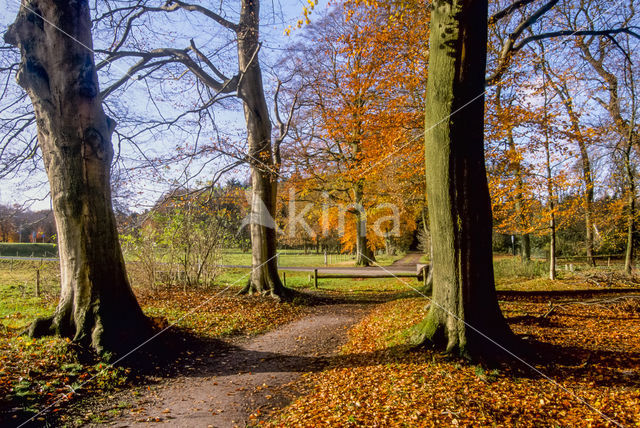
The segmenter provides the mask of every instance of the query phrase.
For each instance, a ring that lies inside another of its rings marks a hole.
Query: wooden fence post
[[[283,284],[285,288],[286,286],[286,272],[283,272]]]
[[[40,271],[38,268],[36,271],[35,296],[35,297],[39,297],[40,291]]]
[[[318,288],[318,270],[316,267],[314,270],[314,282],[315,288]]]

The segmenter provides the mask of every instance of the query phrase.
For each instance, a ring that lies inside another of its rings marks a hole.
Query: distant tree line
[[[0,205],[0,242],[11,242],[15,243],[22,242],[35,242],[54,243],[56,231],[55,222],[52,211],[48,210],[31,211],[18,205]]]

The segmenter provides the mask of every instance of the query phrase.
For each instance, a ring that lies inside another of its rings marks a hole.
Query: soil
[[[83,412],[95,415],[89,421],[90,426],[105,425],[121,427],[143,424],[147,425],[166,424],[183,427],[224,427],[245,426],[251,422],[250,416],[256,412],[261,420],[274,410],[286,406],[296,395],[295,389],[287,387],[304,373],[322,370],[337,353],[341,345],[346,342],[348,329],[362,318],[373,306],[360,303],[328,304],[314,307],[309,315],[268,333],[256,337],[210,342],[191,354],[192,358],[185,360],[180,375],[160,379],[156,384],[115,394],[102,401],[87,405]]]

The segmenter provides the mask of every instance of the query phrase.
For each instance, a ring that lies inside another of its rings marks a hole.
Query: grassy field
[[[50,258],[58,257],[57,248],[56,244],[46,243],[0,243],[0,256],[23,257]]]
[[[279,266],[288,267],[311,266],[325,266],[325,261],[324,254],[315,254],[313,251],[308,254],[304,254],[299,250],[278,250],[278,262]],[[221,264],[226,265],[251,265],[251,254],[248,252],[244,252],[229,250],[223,252]],[[348,254],[327,254],[327,266],[351,266],[355,261],[355,256]],[[380,255],[376,257],[376,262],[382,266],[386,266],[401,258],[405,254],[399,254],[394,256]]]
[[[0,260],[0,322],[5,328],[14,329],[24,328],[33,318],[52,312],[59,293],[59,268],[57,262]],[[523,264],[514,258],[496,258],[494,265],[497,290],[526,290],[531,291],[584,289],[583,271],[570,272],[558,270],[558,280],[552,281],[546,279],[548,265],[540,260]],[[412,288],[418,288],[421,284],[413,278],[391,279],[362,279],[320,278],[319,287],[323,291],[367,294],[372,293],[386,293],[403,291],[412,292]],[[248,269],[228,269],[221,272],[216,281],[217,287],[239,289],[247,283],[249,273]],[[313,288],[313,280],[308,272],[280,272],[282,279],[286,274],[286,283],[288,287],[296,289]],[[294,255],[284,253],[281,266],[315,266],[318,261],[323,262],[323,255]],[[228,253],[236,259],[231,264],[240,264],[249,263],[247,254]],[[386,257],[378,257],[380,264],[389,264],[400,256]],[[330,264],[337,266],[353,265],[351,259]],[[40,293],[36,298],[36,279],[40,270]],[[142,290],[135,282],[133,286],[138,290]]]
[[[6,329],[19,329],[24,327],[35,318],[52,312],[59,293],[59,266],[57,262],[47,262],[19,260],[0,260],[0,315],[1,325]],[[39,293],[36,297],[36,281],[38,277],[38,270],[40,280]]]

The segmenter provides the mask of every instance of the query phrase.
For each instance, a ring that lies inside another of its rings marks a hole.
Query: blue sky
[[[263,43],[260,53],[266,87],[272,84],[269,71],[276,67],[286,45],[299,34],[300,30],[294,31],[292,37],[284,36],[285,28],[294,25],[301,15],[306,2],[302,0],[267,1],[261,4],[261,32]],[[193,99],[181,94],[179,85],[173,86],[173,93],[168,96],[160,90],[152,90],[152,97],[147,89],[146,82],[130,82],[126,91],[112,95],[107,104],[131,113],[131,117],[149,118],[174,117],[187,105],[193,105]],[[132,174],[128,169],[125,173],[133,184],[130,189],[133,193],[131,209],[141,211],[152,205],[154,201],[176,181],[184,182],[186,176],[192,176],[203,167],[200,162],[192,162],[188,167],[185,163],[167,168],[162,166],[150,172]],[[134,170],[143,156],[150,158],[161,157],[172,152],[176,145],[194,146],[194,129],[184,125],[170,133],[148,132],[136,137],[136,142],[141,150],[132,145],[123,144],[119,153],[126,166]],[[172,14],[162,25],[161,36],[173,43],[172,47],[187,47],[189,38],[193,38],[198,46],[214,45],[225,37],[224,31],[216,33],[214,29],[204,27],[198,32],[203,20],[184,14]],[[20,203],[33,198],[43,198],[47,192],[47,187],[39,184],[45,182],[46,177],[41,168],[41,173],[23,174],[13,180],[1,179],[0,184],[0,203]],[[222,108],[213,109],[219,133],[235,140],[242,140],[244,133],[244,121],[239,102],[228,103]],[[20,0],[9,0],[0,13],[0,29],[3,33],[14,20],[20,5]],[[121,61],[113,65],[109,71],[100,74],[100,80],[103,90],[112,81],[123,75],[132,62]],[[222,159],[212,164],[199,175],[204,180],[229,161]],[[222,54],[227,56],[227,68],[231,76],[234,69],[235,46],[231,45]],[[230,20],[234,20],[240,3],[234,0],[224,6]],[[51,205],[47,198],[32,204],[32,209],[47,209]],[[244,179],[248,176],[246,168],[241,168],[226,176]],[[163,42],[151,38],[141,42],[150,48],[162,47]],[[101,35],[94,34],[94,47],[99,48],[101,44]],[[320,3],[311,18],[326,7],[326,3]],[[189,185],[194,185],[197,178],[192,177]],[[126,128],[127,124],[121,121],[121,130]],[[96,62],[100,61],[101,55],[97,54]],[[118,150],[117,141],[114,137],[114,144]]]

